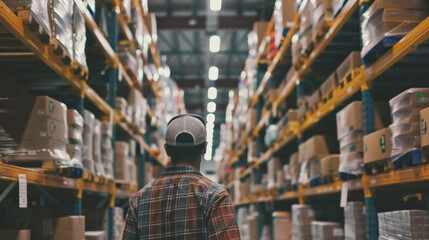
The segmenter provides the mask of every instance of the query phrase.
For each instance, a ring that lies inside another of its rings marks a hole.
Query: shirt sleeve
[[[131,240],[138,239],[137,228],[137,223],[136,210],[135,208],[133,199],[130,203],[129,209],[128,209],[125,222],[125,225],[122,238],[124,240]]]
[[[228,193],[225,191],[218,195],[215,201],[212,206],[208,221],[208,240],[222,240],[226,239],[233,240],[240,240],[240,235],[238,226],[234,210],[231,199]]]

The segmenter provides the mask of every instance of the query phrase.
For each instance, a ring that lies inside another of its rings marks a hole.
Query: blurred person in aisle
[[[203,176],[200,172],[201,157],[206,151],[206,132],[205,121],[200,115],[186,114],[173,117],[167,125],[165,150],[171,159],[171,166],[165,170],[162,176],[148,184],[135,195],[130,202],[123,236],[123,240],[140,239],[220,239],[224,240],[241,239],[231,199],[226,190],[220,185]]]

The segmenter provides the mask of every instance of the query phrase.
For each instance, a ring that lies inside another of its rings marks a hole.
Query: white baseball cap
[[[201,116],[194,114],[184,114],[173,117],[168,123],[165,136],[166,144],[172,146],[190,147],[200,145],[206,142],[206,133],[205,120]]]

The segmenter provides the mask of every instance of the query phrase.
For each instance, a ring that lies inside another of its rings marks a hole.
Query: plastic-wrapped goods
[[[344,210],[344,224],[345,240],[366,240],[366,226],[365,207],[363,202],[348,202]]]
[[[83,16],[76,4],[77,3],[73,3],[73,8],[72,25],[73,33],[72,31],[73,37],[73,60],[77,61],[80,65],[88,69],[86,55],[85,51],[87,38],[86,35],[86,30],[85,21]]]
[[[429,232],[428,228],[429,216],[429,211],[423,210],[402,210],[398,211],[378,213],[379,231],[379,240],[389,240],[412,239],[429,239]]]
[[[94,123],[93,140],[93,157],[95,168],[95,173],[99,176],[106,176],[104,166],[102,162],[101,143],[101,123],[99,120],[95,119]]]
[[[50,22],[51,32],[51,42],[57,49],[57,47],[61,48],[70,59],[71,61],[73,58],[73,32],[72,23],[73,5],[74,1],[62,0],[51,0],[53,5],[48,5],[53,9],[49,9]]]
[[[47,35],[51,36],[51,31],[49,18],[48,7],[48,3],[52,0],[23,0],[19,1],[15,0],[3,0],[4,3],[10,8],[20,8],[28,10],[31,15],[31,18],[34,18],[39,25],[43,28],[43,30]]]
[[[280,211],[276,211],[272,213],[273,221],[273,234],[274,240],[290,240],[292,237],[291,215],[290,212]]]
[[[101,141],[101,161],[104,168],[105,176],[107,178],[113,179],[114,175],[113,170],[113,163],[114,157],[112,147],[112,134],[113,128],[112,123],[111,123],[107,121],[102,121],[100,125]]]
[[[248,143],[248,156],[247,160],[249,163],[257,159],[258,158],[257,153],[257,143],[256,141],[252,141]]]
[[[120,97],[116,97],[115,102],[115,109],[120,112],[123,116],[126,116],[127,114],[128,104],[126,100],[124,98]]]
[[[279,169],[281,173],[281,163],[279,158],[272,158],[268,161],[267,166],[268,164],[268,181],[267,188],[269,189],[274,188],[276,187],[277,179],[277,172]]]
[[[426,108],[420,111],[420,129],[421,129],[420,133],[421,147],[423,155],[426,161],[429,161],[429,134],[427,130],[428,130],[429,114],[429,108]]]
[[[312,236],[312,240],[343,240],[344,238],[344,232],[340,223],[332,222],[313,221],[312,224],[312,230],[311,228]]]
[[[270,146],[273,142],[275,142],[277,135],[278,130],[278,126],[274,124],[272,124],[267,127],[264,138],[264,142],[266,146]]]
[[[82,154],[84,169],[91,173],[95,173],[95,169],[93,156],[93,152],[94,148],[93,148],[94,126],[95,118],[94,114],[93,114],[87,110],[84,110],[84,121],[83,142],[83,149]]]
[[[147,101],[137,89],[135,89],[130,91],[130,93],[128,97],[128,103],[132,110],[132,121],[142,133],[144,133],[146,125],[147,103]]]
[[[118,59],[119,57],[120,62],[124,65],[124,69],[128,72],[131,72],[133,78],[134,78],[141,84],[143,80],[143,62],[141,58],[132,54],[129,46],[123,45],[119,45],[117,49]]]
[[[429,88],[411,88],[392,98],[389,102],[392,114],[393,121],[390,127],[392,134],[391,143],[392,141],[392,147],[391,156],[392,162],[394,162],[413,150],[419,150],[421,145],[420,140],[420,110],[421,110],[429,106]]]
[[[129,147],[128,143],[119,141],[115,143],[115,158],[116,162],[115,171],[115,179],[121,181],[126,182],[130,182],[130,177],[128,161],[129,155]]]
[[[308,184],[311,180],[315,180],[321,177],[320,160],[322,158],[330,153],[325,137],[321,135],[315,135],[299,146],[300,157],[300,161],[301,165],[300,168],[299,183],[304,185]]]
[[[83,138],[83,134],[84,122],[83,118],[76,110],[72,109],[68,109],[67,112],[68,137],[69,139],[67,149],[67,151],[70,156],[71,164],[76,167],[83,168],[82,159]]]
[[[145,43],[144,37],[144,33],[143,18],[138,8],[133,8],[132,11],[132,22],[130,27],[134,37],[141,48],[143,48],[146,42]]]
[[[144,20],[146,23],[147,28],[150,35],[151,41],[155,43],[156,43],[158,38],[157,31],[157,26],[156,17],[154,13],[148,13],[145,17],[144,15]]]
[[[258,239],[263,240],[271,240],[271,230],[270,225],[265,224],[262,229],[261,237]]]
[[[363,45],[362,50],[362,57],[366,56],[374,47],[386,38],[394,38],[394,42],[399,38],[403,37],[428,16],[429,16],[429,5],[426,0],[406,1],[408,2],[400,1],[376,0],[363,15],[363,20],[361,21],[362,37],[362,41]],[[389,45],[389,41],[384,41],[383,43],[384,47]]]
[[[314,213],[310,206],[306,205],[301,205],[296,204],[292,205],[292,239],[295,240],[312,240],[312,236],[311,232],[312,228],[312,221],[314,221]]]
[[[129,175],[129,182],[133,184],[137,185],[138,179],[137,173],[137,169],[136,165],[133,160],[135,159],[130,157],[128,161],[127,162],[128,169]]]
[[[132,1],[130,0],[123,0],[120,2],[122,2],[123,10],[124,8],[126,15],[127,13],[127,16],[131,17],[132,15]]]
[[[333,13],[332,4],[333,0],[325,0],[321,1],[312,1],[314,10],[312,14],[312,37],[314,40],[317,36],[318,33],[322,31],[326,31],[329,26],[329,25],[333,20]]]
[[[53,161],[53,167],[57,168],[70,167],[70,158],[67,152],[68,134],[66,113],[68,109],[64,104],[46,96],[22,98],[6,98],[0,99],[0,124],[2,135],[0,141],[5,142],[4,149],[2,151],[2,160],[11,163],[16,162],[41,163]]]

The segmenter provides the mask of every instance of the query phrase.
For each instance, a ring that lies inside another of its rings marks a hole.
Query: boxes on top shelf
[[[292,27],[294,23],[295,7],[295,1],[293,0],[276,0],[273,14],[274,16],[275,39],[275,45],[277,49],[281,44],[282,38],[286,33],[288,28]]]
[[[72,5],[73,10],[72,19],[72,25],[73,47],[73,60],[77,61],[80,65],[87,69],[88,69],[85,49],[86,47],[86,43],[87,39],[86,34],[85,20],[82,13],[80,11],[76,4],[76,3],[73,2],[73,7]]]
[[[373,133],[367,135],[363,137],[364,145],[364,164],[375,162],[381,160],[385,160],[390,158],[390,154],[392,146],[391,143],[391,138],[392,132],[391,134],[390,128],[384,128]]]
[[[358,51],[352,51],[348,56],[339,66],[336,71],[336,72],[339,82],[345,81],[349,81],[352,79],[342,79],[346,77],[352,77],[348,75],[351,71],[357,68],[360,68],[362,64],[361,61],[360,52]]]
[[[312,15],[312,39],[318,39],[318,34],[322,34],[326,32],[328,29],[329,25],[333,20],[332,0],[327,0],[325,1],[314,1],[312,2],[313,8],[314,9]]]
[[[59,0],[53,0],[48,6],[48,8],[51,31],[51,45],[53,45],[55,50],[58,51],[63,52],[62,56],[65,57],[67,56],[70,60],[73,60],[73,33],[72,22],[73,6],[73,1]]]
[[[410,88],[394,97],[389,101],[392,117],[394,122],[400,121],[406,118],[411,118],[417,121],[419,117],[419,111],[424,108],[429,106],[429,88]]]
[[[268,28],[269,22],[263,21],[258,21],[253,24],[253,30],[256,34],[257,39],[256,44],[256,52],[258,52],[259,48],[260,45],[264,38]]]
[[[117,49],[117,54],[120,61],[124,66],[124,70],[128,72],[127,73],[131,75],[131,77],[135,80],[140,84],[142,84],[143,80],[143,60],[138,56],[133,55],[130,49],[130,46],[126,45],[119,45]]]
[[[429,15],[429,5],[427,1],[421,0],[407,2],[399,1],[376,0],[363,15],[363,20],[361,21],[362,37],[362,41],[363,45],[362,50],[362,56],[364,57],[385,38],[392,38],[387,41],[383,42],[383,46],[386,47],[393,45],[399,38],[404,36],[422,21]]]

